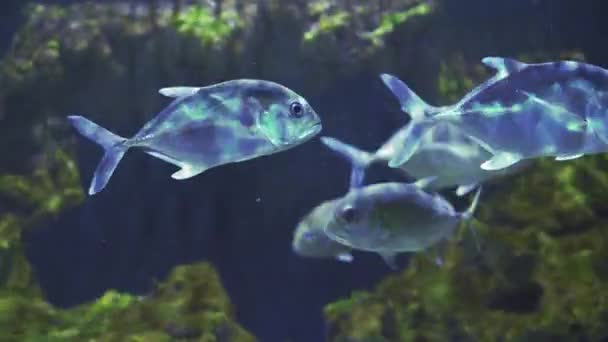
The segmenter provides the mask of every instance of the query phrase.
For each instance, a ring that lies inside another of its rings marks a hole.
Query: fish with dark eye
[[[336,202],[333,213],[324,230],[328,237],[355,250],[374,252],[380,255],[391,268],[396,269],[395,257],[398,253],[423,251],[433,246],[444,243],[450,238],[461,221],[470,223],[479,199],[481,187],[477,191],[470,207],[463,212],[457,212],[451,204],[438,194],[427,193],[424,189],[433,181],[434,177],[428,177],[411,184],[405,183],[380,183],[352,189],[342,198]]]
[[[90,195],[97,193],[105,187],[115,169],[127,150],[137,148],[150,155],[177,166],[181,169],[172,174],[172,178],[181,180],[195,176],[213,167],[229,163],[243,161],[283,151],[308,141],[321,131],[322,125],[319,116],[303,97],[283,85],[263,80],[242,79],[228,81],[204,87],[174,87],[159,89],[161,94],[175,99],[165,108],[146,124],[132,138],[123,138],[81,116],[68,116],[69,120],[79,133],[103,147],[105,152],[95,172],[89,190]]]
[[[351,262],[353,259],[350,248],[331,239],[324,233],[324,228],[327,224],[330,218],[337,200],[325,201],[313,209],[299,222],[297,227],[294,232],[292,243],[292,248],[295,253],[303,257],[318,258],[332,258],[344,262]]]
[[[399,151],[391,159],[389,166],[398,167],[408,161],[419,147],[423,136],[437,123],[444,122],[457,126],[492,154],[480,167],[485,170],[500,170],[511,166],[525,159],[547,156],[553,156],[559,161],[576,159],[586,154],[608,152],[608,70],[589,64],[571,61],[563,61],[533,64],[528,64],[508,58],[486,57],[481,62],[497,71],[495,75],[475,88],[454,105],[442,107],[434,107],[424,102],[404,83],[396,77],[386,74],[381,75],[383,81],[400,102],[402,110],[408,113],[412,119]]]
[[[428,188],[438,190],[457,186],[456,195],[461,196],[467,194],[482,183],[514,172],[523,168],[527,163],[520,163],[511,167],[500,170],[492,171],[481,169],[479,165],[492,156],[490,153],[456,127],[445,123],[438,123],[423,137],[420,146],[406,163],[400,165],[399,169],[409,176],[419,179],[432,175],[437,176]],[[377,163],[387,164],[403,148],[402,142],[409,130],[409,124],[395,132],[376,152],[368,152],[331,137],[320,137],[322,143],[348,160],[351,164],[351,186],[359,186],[363,182],[366,169],[371,165]]]

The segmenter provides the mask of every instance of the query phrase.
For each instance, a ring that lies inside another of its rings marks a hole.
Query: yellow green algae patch
[[[155,336],[160,341],[171,341],[177,339],[186,339],[198,341],[255,341],[254,337],[235,323],[229,299],[222,287],[218,275],[209,263],[190,264],[176,267],[165,281],[160,283],[150,295],[140,298],[111,291],[93,303],[68,311],[67,315],[76,318],[65,325],[81,340],[92,339],[102,341],[145,341],[151,336]]]
[[[207,263],[177,266],[166,280],[157,285],[152,294],[144,297],[139,297],[110,290],[94,302],[85,304],[72,309],[62,310],[53,307],[37,296],[32,296],[18,291],[0,292],[0,340],[5,341],[169,341],[181,340],[213,342],[218,341],[229,341],[242,342],[255,341],[254,337],[235,323],[230,302],[213,267]]]
[[[544,159],[538,160],[524,173],[506,180],[485,193],[479,209],[475,225],[481,236],[483,249],[480,255],[466,239],[456,237],[447,249],[445,265],[440,268],[431,263],[427,256],[416,255],[405,270],[384,280],[370,293],[355,293],[353,297],[330,304],[325,309],[330,341],[446,341],[450,340],[511,341],[597,340],[608,337],[608,215],[608,174],[600,171],[608,169],[608,155],[586,156],[567,163]]]

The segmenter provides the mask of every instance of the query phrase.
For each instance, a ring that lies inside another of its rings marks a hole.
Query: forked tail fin
[[[126,139],[115,134],[87,119],[81,116],[69,116],[68,119],[79,133],[103,147],[105,151],[104,155],[99,163],[95,172],[88,191],[88,195],[96,194],[105,187],[114,171],[128,148],[124,143]]]
[[[330,137],[321,137],[319,140],[329,148],[346,158],[351,164],[351,171],[350,188],[360,187],[363,183],[365,172],[369,165],[375,161],[374,154],[360,150],[353,146]]]
[[[431,118],[434,114],[440,112],[440,108],[429,105],[424,101],[403,82],[396,77],[388,74],[381,74],[381,78],[384,83],[398,99],[402,110],[411,116],[411,121],[407,128],[405,139],[402,144],[402,148],[400,148],[389,162],[389,166],[395,168],[400,166],[409,160],[419,146],[422,138],[435,123]]]

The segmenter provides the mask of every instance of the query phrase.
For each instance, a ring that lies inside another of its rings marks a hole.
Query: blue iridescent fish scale
[[[583,122],[589,116],[588,99],[596,97],[605,98],[607,93],[600,89],[608,89],[608,75],[602,69],[585,64],[572,62],[557,62],[531,65],[492,84],[452,110],[456,115],[448,114],[449,120],[471,134],[487,143],[492,149],[514,152],[527,157],[533,157],[555,153],[566,154],[595,151],[586,151],[587,144],[595,142],[595,136],[587,131],[587,127],[576,125],[576,121],[570,119],[577,117]],[[598,106],[595,110],[602,109]]]
[[[162,88],[160,93],[177,98],[145,125],[130,139],[121,138],[80,116],[68,117],[73,125],[84,135],[104,146],[106,153],[95,174],[88,193],[93,194],[103,189],[127,148],[138,147],[151,155],[178,166],[182,169],[172,175],[174,179],[182,179],[189,178],[213,167],[227,163],[242,161],[282,151],[305,142],[318,134],[321,129],[321,120],[304,98],[286,87],[270,81],[242,79],[229,81],[201,88],[187,87]]]
[[[491,57],[482,61],[497,70],[496,75],[475,89],[455,105],[441,108],[432,107],[422,101],[404,84],[390,75],[382,75],[385,83],[399,99],[405,111],[412,115],[413,125],[403,143],[404,149],[389,162],[394,167],[401,165],[409,159],[420,144],[421,137],[437,122],[448,122],[460,128],[495,156],[481,166],[489,170],[495,170],[510,166],[522,159],[544,156],[554,156],[564,159],[576,158],[581,155],[605,151],[608,140],[608,127],[605,119],[608,108],[608,71],[589,64],[567,61],[536,64],[526,64],[510,59]]]
[[[496,171],[489,171],[481,169],[479,165],[493,155],[466,135],[462,130],[450,124],[441,122],[431,128],[422,138],[420,146],[408,161],[398,167],[406,174],[417,179],[435,175],[435,179],[428,188],[437,190],[455,186],[459,186],[458,193],[462,195],[465,190],[470,191],[475,186],[489,179],[517,171],[521,168],[516,166]],[[379,162],[388,163],[403,147],[402,143],[408,131],[407,125],[395,133],[374,153],[365,152],[334,138],[322,137],[321,141],[327,146],[340,154],[351,162],[353,169],[352,173],[359,173],[358,177],[352,176],[355,181],[353,186],[360,186],[363,182],[364,171],[370,164]],[[526,166],[523,162],[521,166]]]

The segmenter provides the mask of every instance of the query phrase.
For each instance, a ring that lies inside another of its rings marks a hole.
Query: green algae
[[[243,22],[240,18],[237,12],[232,10],[222,11],[218,18],[216,17],[209,8],[201,6],[191,6],[178,14],[174,21],[174,25],[176,26],[179,33],[193,36],[200,40],[205,45],[219,44],[226,41],[231,35],[236,30],[243,26]]]
[[[5,341],[63,341],[67,340],[82,341],[161,341],[190,340],[210,342],[217,341],[229,341],[242,342],[255,341],[255,338],[235,323],[229,300],[221,285],[218,275],[208,263],[177,266],[165,281],[158,284],[150,295],[139,297],[110,290],[94,302],[86,304],[70,309],[56,309],[39,297],[16,291],[5,293],[0,292],[0,340]]]

